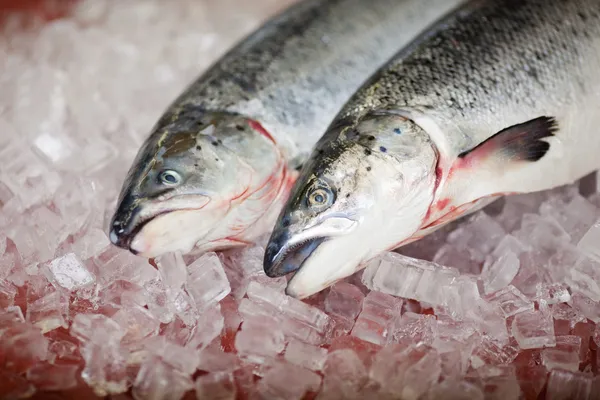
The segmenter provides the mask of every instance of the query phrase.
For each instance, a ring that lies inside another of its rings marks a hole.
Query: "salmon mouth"
[[[131,245],[134,239],[149,222],[162,215],[165,215],[176,210],[167,210],[151,216],[142,220],[138,220],[136,224],[128,224],[133,226],[129,228],[120,223],[118,219],[113,220],[109,234],[109,240],[116,246],[129,251],[135,255],[137,255],[141,252],[132,248]],[[139,214],[139,211],[135,211],[132,215],[130,221],[134,221]]]
[[[135,255],[139,255],[142,251],[131,247],[136,238],[148,224],[160,217],[174,212],[183,211],[197,211],[206,207],[210,202],[210,200],[205,202],[199,207],[191,207],[189,203],[185,205],[181,204],[177,207],[173,203],[171,207],[166,207],[160,202],[154,204],[150,203],[140,204],[138,200],[125,199],[121,204],[114,215],[109,228],[108,237],[111,243],[116,246],[129,251]]]
[[[280,245],[287,235],[284,233],[281,239],[271,240],[265,252],[263,267],[265,274],[269,277],[274,278],[284,276],[300,270],[305,262],[314,252],[319,246],[328,239],[324,237],[318,237],[309,239],[290,245],[287,240],[281,245]]]

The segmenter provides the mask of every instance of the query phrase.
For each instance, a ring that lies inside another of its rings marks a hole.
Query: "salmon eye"
[[[159,178],[160,182],[164,184],[169,186],[173,186],[178,185],[181,181],[181,177],[178,172],[171,170],[165,170],[161,172],[160,171]]]
[[[307,202],[309,206],[317,211],[323,210],[327,208],[332,204],[333,200],[333,195],[329,189],[319,187],[314,189],[310,191],[307,197]]]

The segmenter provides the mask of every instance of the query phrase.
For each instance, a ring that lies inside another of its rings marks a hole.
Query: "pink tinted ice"
[[[399,318],[401,312],[402,300],[392,296],[376,291],[371,291],[364,299],[361,312],[352,330],[352,335],[366,341],[379,345],[383,345],[387,342],[389,333],[390,325],[395,318]]]
[[[530,310],[515,315],[512,324],[512,334],[519,344],[522,349],[527,349],[548,347],[552,347],[556,345],[554,333],[554,327],[552,318],[549,313],[538,310]]]
[[[72,291],[82,288],[95,282],[95,278],[76,255],[72,253],[69,253],[50,262],[48,268],[51,274],[50,278],[63,288]]]
[[[196,396],[198,400],[206,399],[210,398],[218,400],[236,400],[237,389],[234,380],[233,374],[231,373],[218,372],[198,377],[195,382]]]
[[[380,258],[379,266],[374,274],[371,282],[363,280],[369,289],[383,292],[396,296],[408,298],[426,302],[432,304],[440,304],[442,300],[440,293],[439,288],[453,281],[459,274],[456,269],[444,267],[433,263],[408,257],[395,253],[387,253]],[[365,273],[373,274],[373,269]]]
[[[325,300],[325,309],[328,313],[335,314],[350,320],[355,320],[360,311],[363,300],[365,296],[357,286],[344,282],[340,282],[331,286],[329,293]]]
[[[290,363],[315,371],[319,371],[323,368],[328,351],[322,348],[295,340],[290,340],[286,347],[284,355],[285,360]]]
[[[188,292],[194,299],[198,308],[201,309],[209,307],[217,303],[227,296],[231,291],[230,285],[220,260],[215,253],[208,253],[199,258],[187,267],[187,280],[186,287]]]

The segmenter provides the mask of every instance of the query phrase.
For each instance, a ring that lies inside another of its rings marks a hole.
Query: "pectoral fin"
[[[466,213],[472,208],[468,205],[475,204],[478,200],[512,194],[529,192],[528,187],[528,170],[535,167],[535,163],[544,157],[551,148],[551,143],[543,139],[553,137],[558,128],[555,118],[544,116],[504,129],[473,148],[460,154],[451,167],[445,184],[436,201],[432,204],[428,218],[423,227],[431,227],[458,218]]]
[[[500,161],[506,163],[518,161],[525,161],[534,162],[539,160],[547,153],[550,148],[550,144],[542,139],[553,136],[557,130],[558,126],[554,118],[545,116],[534,119],[530,121],[507,128],[497,133],[485,141],[473,148],[459,155],[459,159],[464,163],[471,164],[480,164],[491,161],[496,162]]]

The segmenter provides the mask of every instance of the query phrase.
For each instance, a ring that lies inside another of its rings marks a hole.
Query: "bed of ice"
[[[70,16],[49,21],[14,15],[3,23],[0,46],[0,398],[92,398],[96,396],[144,399],[306,399],[398,398],[407,399],[599,399],[600,285],[600,200],[594,175],[577,185],[534,195],[511,197],[402,250],[382,256],[358,274],[303,302],[284,296],[285,278],[269,279],[262,273],[262,245],[236,252],[205,255],[196,259],[173,253],[151,262],[110,246],[104,231],[124,174],[145,135],[166,106],[186,84],[242,36],[289,3],[278,0],[161,1],[155,0],[86,0],[68,11]],[[64,11],[54,1],[49,11],[30,1],[38,15],[55,16]]]

